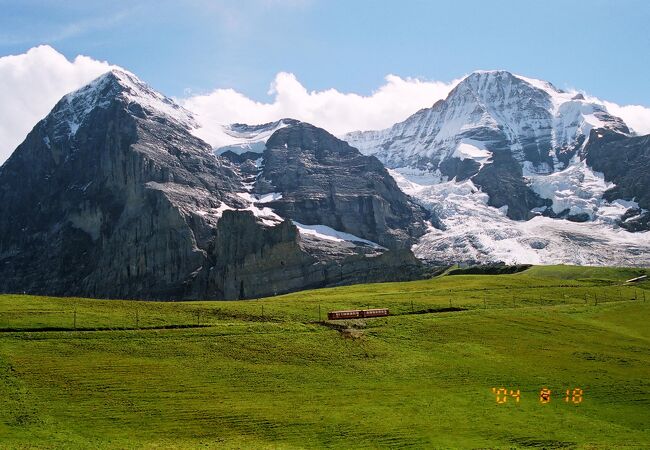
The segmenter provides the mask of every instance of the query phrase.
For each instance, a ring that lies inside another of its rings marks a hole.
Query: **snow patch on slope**
[[[282,197],[282,195],[278,193],[267,194],[262,197],[251,193],[252,187],[245,184],[245,186],[248,190],[244,192],[237,193],[238,196],[250,204],[246,208],[237,209],[239,210],[247,210],[252,212],[256,218],[258,218],[261,223],[268,226],[274,226],[283,221],[282,217],[276,214],[274,210],[268,207],[259,205],[269,202]]]
[[[342,242],[346,241],[359,244],[359,243],[371,246],[371,247],[379,249],[385,249],[385,248],[371,241],[361,238],[349,233],[339,231],[324,225],[306,225],[296,221],[292,221],[301,234],[320,239],[337,242]]]
[[[492,152],[488,151],[483,143],[475,140],[467,139],[462,139],[451,156],[456,157],[462,160],[469,159],[475,160],[481,164],[481,166],[488,162],[492,156]]]
[[[295,122],[291,119],[283,119],[278,121],[261,125],[252,126],[243,124],[237,124],[225,125],[220,127],[221,137],[219,142],[228,143],[215,149],[215,154],[220,155],[228,151],[240,155],[247,152],[259,153],[260,154],[264,152],[266,142],[275,131],[286,127]],[[194,133],[201,138],[201,130],[194,130]],[[216,131],[212,130],[213,134]]]
[[[194,212],[202,216],[210,216],[218,219],[222,217],[223,213],[227,210],[236,210],[236,208],[231,207],[222,201],[218,208],[212,208],[200,210]]]
[[[282,193],[277,193],[273,192],[275,193],[270,193],[262,195],[257,197],[257,203],[267,203],[279,200],[283,198],[283,197]]]

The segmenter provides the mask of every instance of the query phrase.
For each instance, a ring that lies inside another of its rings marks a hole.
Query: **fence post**
[[[73,317],[74,316],[74,329],[76,332],[77,328],[77,310],[76,305],[74,311]]]
[[[136,307],[135,313],[137,314],[135,314],[136,318],[136,329],[139,329],[139,311]]]
[[[321,306],[319,303],[318,308],[318,318],[319,322],[322,322],[321,310]]]

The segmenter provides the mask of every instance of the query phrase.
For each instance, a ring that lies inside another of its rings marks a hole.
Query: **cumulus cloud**
[[[258,102],[232,89],[217,89],[209,94],[189,96],[178,101],[185,107],[196,114],[201,126],[195,133],[215,147],[230,144],[232,139],[223,133],[220,125],[238,122],[252,124],[260,124],[286,118],[294,118],[322,127],[337,135],[356,130],[384,129],[406,118],[421,108],[429,107],[437,101],[446,97],[450,91],[462,78],[450,82],[428,81],[391,75],[386,76],[385,83],[369,96],[341,92],[334,89],[319,91],[308,91],[292,73],[280,72],[275,78],[268,93],[271,98],[270,102]],[[623,106],[584,94],[589,100],[605,105],[610,113],[623,119],[630,128],[639,135],[650,134],[650,108],[638,105]]]
[[[24,54],[1,57],[0,62],[0,131],[0,165],[4,162],[22,141],[34,125],[48,113],[62,96],[71,91],[77,89],[111,68],[108,63],[97,61],[85,56],[77,56],[73,61],[69,61],[50,46],[40,46],[31,49]]]
[[[449,82],[427,81],[390,75],[386,76],[385,83],[369,96],[340,92],[334,89],[319,91],[309,91],[290,73],[280,72],[275,78],[268,93],[271,98],[270,102],[257,102],[240,93],[230,89],[218,89],[206,95],[196,95],[180,101],[184,107],[196,114],[202,127],[196,133],[213,146],[227,145],[227,139],[220,131],[219,125],[237,122],[253,124],[265,123],[285,118],[292,118],[308,122],[326,129],[335,134],[342,134],[349,131],[387,128],[422,108],[431,106],[434,102],[445,97],[458,81]]]

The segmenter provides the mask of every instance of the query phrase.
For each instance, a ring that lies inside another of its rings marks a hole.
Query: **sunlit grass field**
[[[650,448],[650,300],[650,283],[627,284],[623,281],[650,272],[640,269],[553,267],[535,267],[514,275],[455,275],[405,283],[371,284],[310,291],[264,299],[230,302],[166,303],[0,295],[0,448],[385,448]],[[388,306],[390,317],[332,323],[325,320],[328,310]],[[519,391],[520,396],[501,396],[499,405],[491,388]],[[540,403],[539,393],[543,387],[551,391],[550,403]],[[582,397],[572,395],[577,387],[583,391]]]

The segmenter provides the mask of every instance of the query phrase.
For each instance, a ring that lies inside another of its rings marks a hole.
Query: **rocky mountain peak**
[[[281,146],[299,151],[347,152],[353,152],[358,155],[358,150],[352,148],[346,143],[340,140],[325,130],[308,123],[293,120],[290,125],[280,128],[267,140],[266,144],[267,148],[273,148]]]
[[[57,137],[74,136],[80,126],[91,112],[97,109],[107,109],[117,102],[132,115],[137,117],[171,121],[187,129],[196,128],[196,123],[192,114],[177,104],[171,99],[154,90],[134,75],[126,71],[118,69],[113,69],[100,76],[85,86],[63,97],[54,108],[48,117],[46,121],[61,124]]]
[[[294,121],[293,123],[274,132],[265,144],[265,149],[261,157],[263,166],[256,186],[258,193],[265,195],[276,194],[278,199],[267,203],[282,215],[304,225],[322,225],[357,236],[389,248],[409,248],[426,229],[427,213],[402,192],[379,160],[371,156],[364,156],[356,149],[322,129],[307,123]]]
[[[584,150],[593,129],[606,129],[625,136],[630,132],[622,120],[608,113],[604,105],[591,101],[576,93],[562,91],[548,82],[518,75],[502,70],[492,71],[477,71],[464,78],[449,94],[445,100],[437,102],[430,108],[419,111],[404,121],[386,130],[350,133],[343,138],[367,155],[376,155],[388,168],[397,170],[413,180],[436,184],[441,182],[470,180],[489,195],[489,205],[499,208],[507,206],[507,215],[512,219],[529,219],[535,214],[530,211],[546,207],[549,202],[530,189],[527,179],[532,176],[550,174],[567,168],[577,156],[584,159]]]
[[[522,77],[505,70],[478,70],[466,76],[459,84],[469,86],[477,92],[483,92],[491,90],[506,89],[510,87],[521,87],[525,88],[527,86],[535,87],[542,90],[551,90],[557,92],[562,92],[553,86],[550,82]],[[526,86],[522,86],[523,82]]]
[[[483,110],[492,115],[492,118],[498,121],[499,109],[512,108],[540,108],[551,111],[554,107],[552,95],[561,93],[549,83],[536,80],[526,80],[507,71],[500,70],[498,71],[478,71],[469,75],[459,83],[449,95],[447,101],[452,103],[461,102],[474,102]]]

